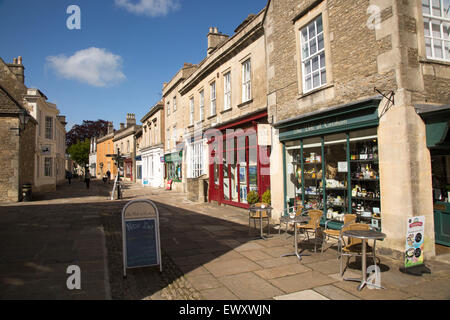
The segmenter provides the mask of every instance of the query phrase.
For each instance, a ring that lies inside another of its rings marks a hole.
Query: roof
[[[157,112],[158,110],[163,109],[164,106],[162,102],[161,101],[157,103],[157,104],[150,108],[150,111],[140,120],[142,124],[143,123],[149,118]]]

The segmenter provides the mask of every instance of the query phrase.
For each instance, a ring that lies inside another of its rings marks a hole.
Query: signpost
[[[155,204],[149,200],[135,200],[126,204],[122,211],[122,224],[123,246],[123,265],[124,277],[126,277],[126,269],[131,268],[147,267],[159,265],[162,273],[161,251],[159,225],[159,212]]]

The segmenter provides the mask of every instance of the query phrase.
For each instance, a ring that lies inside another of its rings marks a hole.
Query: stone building
[[[142,160],[142,184],[149,187],[162,188],[164,187],[164,155],[165,125],[164,105],[162,101],[154,105],[146,115],[141,119],[142,127],[142,139],[139,145]]]
[[[206,193],[208,201],[245,208],[248,208],[247,195],[250,191],[255,191],[261,196],[270,187],[269,162],[264,160],[263,154],[270,153],[270,146],[258,137],[267,127],[267,92],[265,44],[263,21],[265,9],[259,13],[250,15],[236,28],[234,35],[230,36],[220,33],[216,27],[210,28],[207,38],[208,45],[205,59],[199,63],[195,71],[185,79],[179,91],[185,117],[188,121],[184,134],[184,143],[187,184],[190,199],[204,201]],[[209,187],[205,191],[205,181]]]
[[[17,59],[15,58],[12,64],[6,64],[0,57],[0,170],[0,202],[17,202],[22,200],[22,188],[24,184],[34,185],[34,175],[35,169],[34,158],[36,146],[36,132],[37,122],[31,115],[24,102],[23,97],[26,93],[27,89],[24,83],[25,79],[24,73],[24,69],[21,56]]]
[[[113,124],[110,122],[108,125],[108,129],[106,135],[102,136],[97,139],[97,161],[96,159],[97,167],[97,178],[102,178],[106,176],[108,171],[111,173],[111,178],[112,180],[116,178],[118,170],[117,166],[113,158],[107,156],[115,153],[113,141],[115,132]]]
[[[183,85],[184,81],[196,70],[197,66],[186,63],[169,82],[163,84],[164,122],[165,131],[164,138],[165,138],[164,145],[165,150],[164,157],[165,168],[164,171],[164,178],[166,183],[172,180],[172,189],[181,192],[186,192],[186,180],[185,155],[183,141],[183,137],[185,130],[189,125],[189,120],[186,116],[186,105],[183,105],[181,101],[182,97],[179,91]]]
[[[66,140],[65,117],[59,115],[60,113],[56,105],[47,101],[47,97],[38,89],[30,88],[24,96],[24,99],[30,109],[31,115],[37,120],[38,124],[36,131],[35,180],[35,191],[41,192],[50,191],[55,191],[57,185],[65,182],[65,163]]]
[[[124,169],[123,177],[125,181],[136,181],[136,146],[135,135],[137,131],[142,127],[136,124],[135,114],[131,114],[127,114],[126,125],[123,123],[120,124],[120,129],[114,133],[113,143],[114,145],[114,153],[117,154],[120,149],[120,155],[125,158],[123,171]]]
[[[299,2],[292,0],[270,0],[264,20],[267,62],[268,118],[273,127],[272,164],[280,164],[271,167],[272,187],[272,204],[278,214],[285,207],[296,205],[323,208],[325,219],[341,220],[344,213],[356,213],[364,221],[388,235],[386,240],[379,243],[380,250],[396,257],[404,256],[406,229],[410,217],[426,216],[424,253],[427,257],[435,255],[435,218],[433,210],[433,192],[441,200],[448,196],[441,193],[450,182],[448,174],[435,187],[433,177],[438,170],[434,166],[448,170],[448,132],[450,100],[450,45],[445,27],[449,20],[449,14],[444,5],[446,1],[411,0],[403,1],[375,0],[371,1],[313,0]],[[449,209],[445,204],[439,204],[442,215]],[[328,225],[338,229],[343,223],[333,222]],[[448,221],[446,228],[440,220],[441,228],[449,230]]]

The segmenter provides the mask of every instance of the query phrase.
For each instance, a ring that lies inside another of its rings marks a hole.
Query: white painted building
[[[90,144],[89,163],[89,171],[92,178],[96,177],[100,179],[102,178],[101,173],[102,172],[98,172],[98,176],[96,171],[97,163],[97,139],[98,138],[94,137],[90,139]]]
[[[142,139],[140,144],[140,148],[142,169],[142,184],[149,187],[160,188],[164,188],[164,105],[160,102],[151,108],[149,112],[141,119],[142,125]]]
[[[59,116],[60,112],[55,104],[48,102],[46,97],[39,89],[28,89],[27,94],[24,99],[29,106],[31,115],[37,120],[38,124],[36,128],[35,172],[35,185],[33,190],[38,192],[55,190],[57,184],[61,184],[65,182],[65,162],[66,140],[66,128],[65,130],[66,121],[65,116]]]

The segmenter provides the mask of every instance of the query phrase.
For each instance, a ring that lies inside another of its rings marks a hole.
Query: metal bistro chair
[[[350,258],[353,256],[357,257],[358,256],[362,257],[362,241],[363,240],[349,237],[349,241],[347,245],[343,246],[340,251],[340,276],[342,277],[344,273],[348,266]],[[340,238],[342,239],[344,231],[349,230],[368,230],[372,229],[368,224],[351,222],[341,228],[340,233]],[[368,253],[372,252],[374,262],[375,266],[377,265],[376,261],[375,248],[375,243],[373,248],[366,242],[366,252]],[[343,270],[343,257],[347,255],[347,261],[345,270]]]
[[[309,233],[313,233],[315,237],[314,240],[314,252],[316,252],[317,240],[318,230],[319,232],[320,226],[320,221],[323,215],[323,211],[321,210],[314,209],[307,211],[307,213],[310,218],[310,220],[307,224],[299,225],[298,224],[298,228],[302,230],[306,233],[309,242],[310,239],[309,236]]]
[[[337,230],[331,229],[328,228],[328,223],[333,220],[327,220],[325,223],[325,228],[323,232],[323,241],[321,250],[321,254],[323,254],[324,248],[324,246],[327,241],[327,239],[333,239],[337,240],[338,248],[338,253],[340,256],[340,252],[343,242],[345,245],[344,239],[341,238],[340,233],[341,235],[341,230]],[[346,214],[344,217],[343,226],[341,226],[341,229],[346,225],[350,224],[351,223],[356,222],[356,215],[354,214]]]
[[[254,223],[254,227],[256,230],[256,222],[261,220],[261,214],[262,216],[262,221],[267,220],[267,224],[269,229],[268,231],[270,234],[270,216],[268,212],[269,208],[268,210],[253,212],[249,210],[249,235],[251,231],[251,226],[250,226],[252,219]],[[270,205],[266,203],[257,203],[253,206],[258,207],[262,207],[264,204],[266,208],[270,207]]]
[[[286,236],[287,239],[288,235],[288,229],[290,217],[290,213],[295,212],[295,215],[296,217],[305,213],[304,208],[303,206],[299,205],[297,206],[290,207],[286,209],[285,209],[282,211],[283,213],[281,217],[280,216],[279,234],[281,234],[281,226],[284,222],[286,226],[285,230]]]

